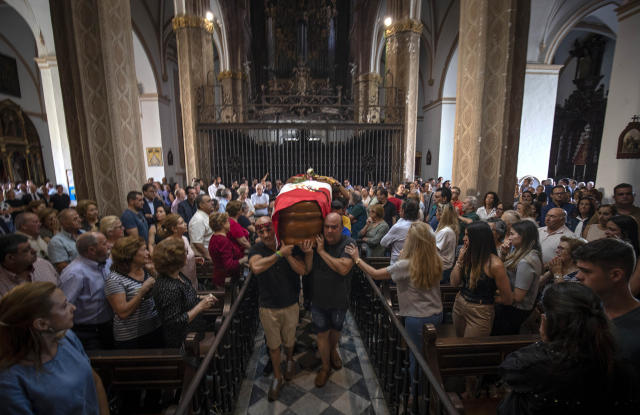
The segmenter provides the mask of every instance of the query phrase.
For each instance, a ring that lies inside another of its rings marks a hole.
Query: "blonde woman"
[[[492,335],[508,335],[519,334],[521,324],[528,318],[535,305],[535,300],[538,293],[539,279],[543,270],[541,249],[538,230],[537,226],[532,221],[524,220],[513,224],[507,238],[513,250],[505,259],[505,264],[511,287],[513,301],[512,305],[496,305]],[[501,295],[505,292],[501,290]]]
[[[112,247],[120,238],[124,237],[124,227],[121,222],[119,217],[113,215],[109,215],[104,217],[100,222],[100,232],[105,235],[110,246]]]
[[[435,237],[438,252],[443,263],[442,284],[449,284],[450,280],[450,275],[454,265],[459,228],[458,214],[455,207],[448,203],[437,206],[436,217],[438,221],[438,226],[436,230]]]
[[[423,222],[415,222],[410,225],[406,240],[397,262],[387,268],[375,269],[359,258],[359,252],[355,245],[347,246],[344,251],[355,260],[355,264],[364,272],[375,279],[392,279],[397,285],[399,308],[399,314],[405,317],[405,327],[412,341],[420,350],[422,343],[422,328],[424,324],[431,323],[437,326],[441,324],[443,318],[440,288],[440,282],[443,266],[437,250],[435,236],[427,224]],[[414,374],[415,360],[411,355],[411,367]]]

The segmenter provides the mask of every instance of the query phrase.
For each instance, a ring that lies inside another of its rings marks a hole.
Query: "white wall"
[[[447,100],[443,99],[442,107],[440,144],[438,168],[438,176],[442,176],[446,179],[451,179],[452,175],[453,162],[454,140],[456,105],[455,100]]]
[[[20,98],[0,93],[0,101],[10,99],[22,108],[26,112],[37,130],[42,148],[42,152],[45,175],[53,180],[56,178],[49,134],[40,77],[40,71],[34,60],[37,56],[37,47],[31,29],[20,15],[9,5],[0,5],[0,53],[16,59],[21,93]]]
[[[518,178],[531,175],[541,180],[547,176],[554,122],[556,95],[560,65],[528,64],[526,69],[518,157],[517,174]]]
[[[605,197],[611,197],[614,185],[623,182],[632,184],[636,193],[640,185],[640,159],[616,159],[619,136],[634,114],[640,114],[640,83],[638,79],[638,68],[640,68],[640,55],[637,50],[640,39],[640,5],[636,5],[635,9],[636,13],[619,22],[618,34],[613,61],[610,86],[604,126],[602,142],[597,174],[596,187],[600,189],[604,189]]]

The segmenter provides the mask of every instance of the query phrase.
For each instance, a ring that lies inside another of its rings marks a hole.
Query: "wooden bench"
[[[169,414],[173,412],[179,396],[178,392],[189,385],[198,368],[200,362],[214,342],[216,335],[212,332],[200,333],[192,332],[186,335],[184,353],[175,348],[147,349],[97,350],[87,352],[94,370],[99,374],[113,410],[119,406],[119,398],[124,391],[148,391],[157,390],[162,392],[162,398],[160,404],[162,414]],[[133,409],[129,408],[119,408],[121,413],[132,413]],[[142,413],[148,413],[147,408],[139,408]]]
[[[446,379],[457,376],[497,375],[499,366],[510,353],[530,344],[534,343],[541,338],[537,335],[522,335],[475,337],[466,338],[452,337],[438,338],[435,326],[427,323],[423,328],[423,351],[425,359],[433,373],[444,387]],[[500,399],[466,400],[454,393],[450,393],[452,400],[461,402],[465,409],[464,413],[495,413]]]

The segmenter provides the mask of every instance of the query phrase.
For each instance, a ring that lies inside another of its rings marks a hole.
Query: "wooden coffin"
[[[280,239],[286,244],[298,244],[305,240],[312,239],[323,231],[323,219],[321,210],[318,204],[312,201],[302,201],[279,211],[278,234]]]

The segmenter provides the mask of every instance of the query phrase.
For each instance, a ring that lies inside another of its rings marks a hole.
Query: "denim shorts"
[[[312,305],[311,309],[312,315],[312,320],[317,333],[321,333],[330,330],[341,331],[342,329],[347,309],[324,309]]]

